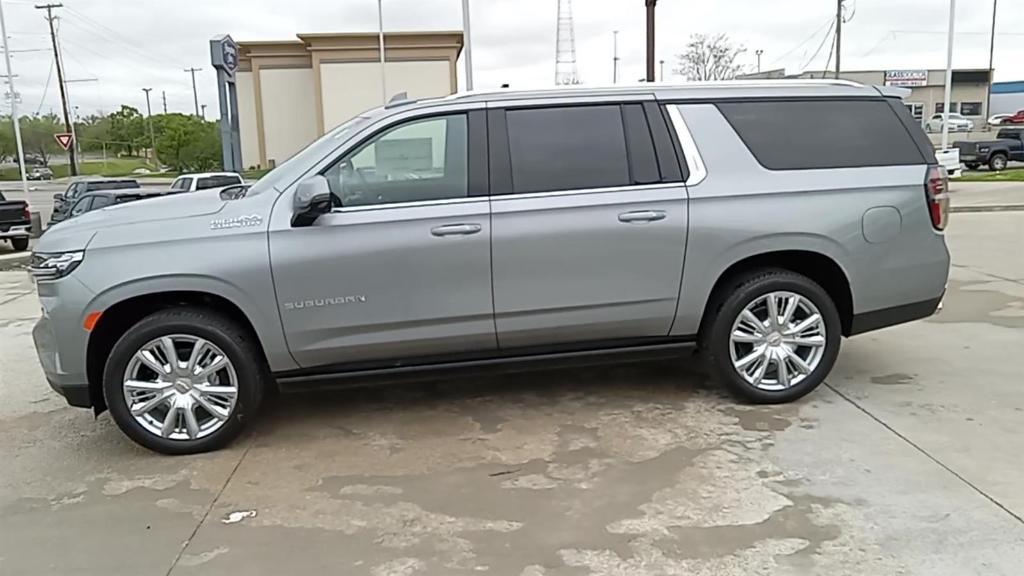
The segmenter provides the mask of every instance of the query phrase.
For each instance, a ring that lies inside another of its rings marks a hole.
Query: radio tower
[[[580,84],[577,70],[574,27],[572,13],[572,0],[559,0],[558,5],[555,81],[556,85],[575,85]]]

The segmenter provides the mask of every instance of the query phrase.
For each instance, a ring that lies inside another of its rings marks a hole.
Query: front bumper
[[[85,286],[72,275],[55,281],[42,281],[36,283],[40,302],[42,306],[42,315],[33,329],[32,334],[39,361],[50,387],[64,397],[70,405],[78,407],[89,407],[93,406],[86,370],[86,354],[89,333],[82,326],[83,313],[93,295]]]

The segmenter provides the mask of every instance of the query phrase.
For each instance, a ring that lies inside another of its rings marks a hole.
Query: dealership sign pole
[[[230,36],[224,35],[210,40],[211,62],[217,72],[223,164],[225,170],[239,172],[243,171],[243,164],[241,156],[240,130],[237,91],[235,81],[236,72],[239,65],[238,46]]]
[[[945,79],[941,149],[947,150],[949,142],[949,124],[948,120],[950,112],[951,100],[953,57],[955,22],[955,14],[956,0],[950,0],[949,27],[947,45],[947,63]]]

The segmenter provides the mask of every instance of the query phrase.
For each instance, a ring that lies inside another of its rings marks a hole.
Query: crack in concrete
[[[847,402],[886,429],[891,433],[948,472],[964,484],[1020,523],[1024,525],[1024,519],[998,500],[967,479],[959,473],[904,435],[860,404],[827,382],[822,384]]]

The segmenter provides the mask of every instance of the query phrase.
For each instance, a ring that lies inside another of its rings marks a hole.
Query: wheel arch
[[[703,311],[700,323],[699,333],[703,334],[708,327],[709,319],[721,304],[727,287],[738,278],[754,270],[772,268],[787,270],[808,277],[822,287],[834,302],[840,317],[843,335],[847,336],[851,334],[853,314],[853,299],[849,277],[841,265],[832,257],[822,252],[804,249],[787,249],[759,253],[746,256],[732,263],[719,274],[708,295]]]
[[[111,303],[91,308],[103,311],[90,333],[86,348],[86,373],[92,405],[97,414],[106,409],[102,383],[103,375],[109,353],[118,340],[136,323],[152,313],[171,308],[182,307],[204,308],[225,315],[254,336],[257,344],[265,359],[269,361],[268,346],[275,345],[266,336],[266,331],[258,328],[252,317],[236,300],[222,293],[206,289],[191,288],[172,290],[163,289],[139,292],[135,289],[132,294],[118,298],[108,295],[100,300]]]

